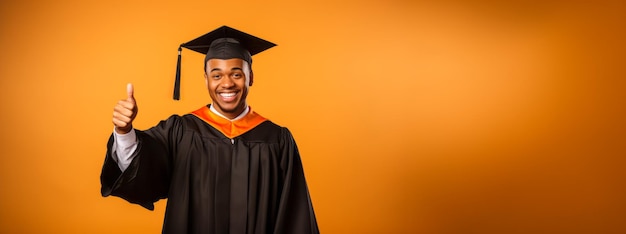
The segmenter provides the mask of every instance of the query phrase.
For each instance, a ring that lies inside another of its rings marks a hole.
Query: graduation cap
[[[178,49],[178,56],[174,89],[173,100],[180,100],[180,84],[181,62],[181,57],[182,47],[200,53],[205,54],[204,67],[209,59],[227,59],[238,58],[244,60],[251,66],[252,60],[251,56],[266,50],[272,47],[276,46],[276,44],[246,33],[227,26],[222,26],[210,32],[188,42],[181,44]]]

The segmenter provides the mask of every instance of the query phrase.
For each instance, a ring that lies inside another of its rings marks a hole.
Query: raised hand
[[[134,87],[130,82],[127,86],[127,98],[120,100],[114,108],[113,117],[113,123],[115,127],[116,132],[120,134],[125,134],[129,132],[132,128],[132,123],[135,118],[137,114],[138,110],[134,96]]]

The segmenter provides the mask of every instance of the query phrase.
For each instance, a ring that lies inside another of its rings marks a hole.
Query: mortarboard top
[[[252,62],[251,56],[275,46],[276,44],[246,33],[227,26],[222,26],[210,32],[188,42],[181,44],[178,50],[178,57],[174,93],[173,97],[175,101],[180,99],[180,87],[181,53],[183,47],[199,53],[205,54],[204,66],[209,59],[227,59],[238,58],[248,62],[250,66]]]

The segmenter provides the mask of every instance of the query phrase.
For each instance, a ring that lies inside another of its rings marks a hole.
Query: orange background
[[[597,1],[593,4],[567,1],[511,1],[503,4],[490,1],[440,1],[433,3],[414,1],[211,1],[30,1],[0,2],[0,98],[1,102],[0,233],[160,233],[165,203],[159,202],[154,213],[116,198],[101,198],[99,176],[107,139],[112,130],[111,117],[114,104],[125,96],[125,84],[132,81],[140,111],[134,126],[142,130],[173,114],[185,114],[209,102],[202,75],[202,56],[187,50],[183,51],[182,101],[171,101],[177,46],[221,25],[229,25],[271,41],[280,45],[254,57],[255,82],[248,100],[255,110],[279,124],[290,128],[298,142],[321,232],[326,233],[626,233],[626,72],[624,68],[626,13],[624,1]]]

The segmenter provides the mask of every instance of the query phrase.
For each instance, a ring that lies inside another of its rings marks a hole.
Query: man
[[[137,106],[132,85],[127,86],[128,97],[115,106],[113,116],[114,131],[107,145],[108,149],[101,176],[102,196],[115,195],[153,211],[153,202],[163,198],[168,198],[162,233],[319,233],[296,143],[288,129],[275,124],[256,113],[245,102],[253,79],[251,56],[275,45],[274,44],[228,27],[224,26],[180,46],[206,54],[205,63],[205,82],[213,103],[183,116],[174,115],[145,131],[132,129],[132,123],[137,114]],[[178,72],[180,72],[180,47]],[[176,87],[180,81],[177,75]],[[175,90],[175,100],[179,93]]]

